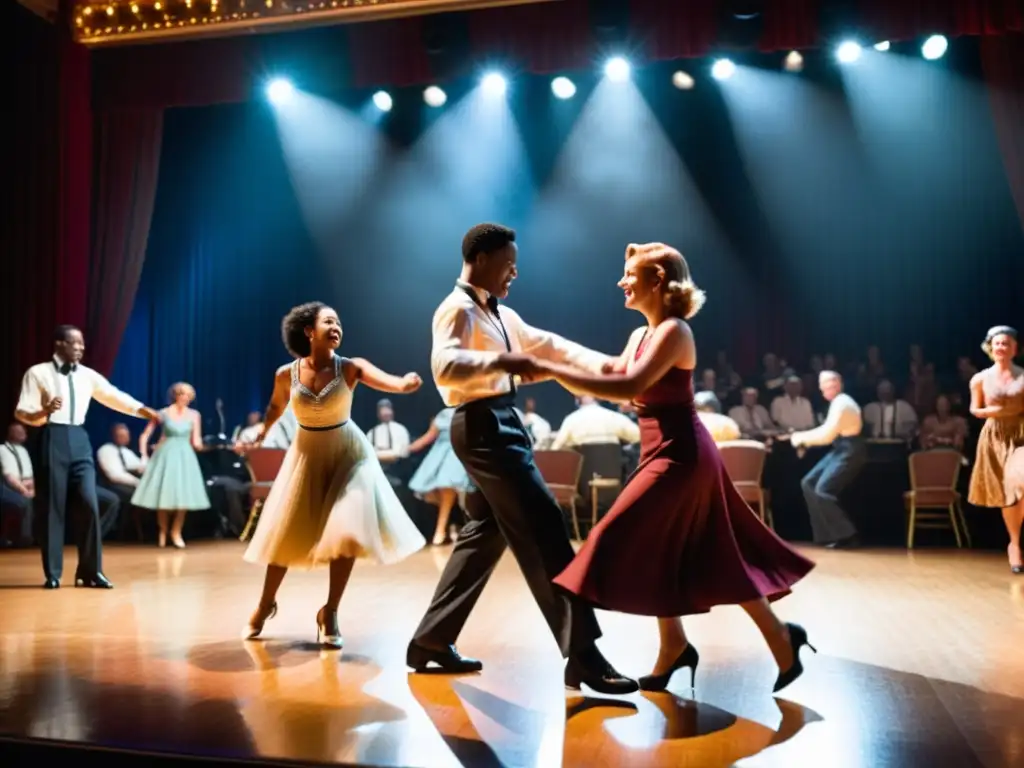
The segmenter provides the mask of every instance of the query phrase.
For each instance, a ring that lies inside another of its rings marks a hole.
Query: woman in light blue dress
[[[210,505],[196,452],[203,449],[200,413],[188,407],[195,397],[194,387],[184,382],[173,384],[168,393],[171,405],[160,412],[159,419],[151,420],[140,437],[140,454],[146,465],[141,479],[132,498],[132,504],[140,508],[156,510],[159,530],[158,545],[165,548],[168,536],[168,523],[171,513],[170,538],[172,545],[179,549],[185,548],[182,532],[186,510],[208,509]],[[162,435],[154,451],[152,459],[148,459],[150,439],[157,426],[161,427]]]
[[[438,507],[438,515],[432,544],[436,546],[450,542],[448,527],[449,517],[457,499],[472,490],[473,486],[462,464],[455,454],[450,441],[450,428],[455,408],[446,408],[437,414],[427,432],[412,443],[409,449],[411,454],[432,446],[409,482],[409,487],[417,496]]]

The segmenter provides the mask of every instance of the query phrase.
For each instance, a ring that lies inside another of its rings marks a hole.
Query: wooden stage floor
[[[343,653],[321,651],[314,645],[316,612],[326,593],[326,572],[290,573],[281,592],[279,616],[267,624],[265,642],[242,642],[238,635],[258,596],[262,570],[241,562],[242,544],[196,543],[183,553],[138,547],[107,547],[105,570],[117,589],[43,591],[37,552],[7,552],[0,555],[0,734],[146,750],[248,759],[445,768],[449,766],[826,766],[830,768],[1024,766],[1024,578],[1011,576],[999,553],[813,551],[820,567],[778,607],[782,616],[804,623],[820,653],[805,655],[807,673],[778,698],[770,693],[776,670],[756,631],[738,608],[721,608],[687,622],[702,659],[694,693],[677,677],[671,693],[610,698],[567,696],[561,683],[562,662],[511,557],[501,563],[460,641],[461,650],[485,660],[484,673],[466,677],[409,674],[403,664],[405,646],[432,592],[448,550],[426,550],[396,567],[358,565],[339,614],[347,645]],[[621,670],[636,675],[648,672],[657,648],[654,620],[601,613],[604,651]],[[67,571],[73,573],[76,556],[68,551]]]

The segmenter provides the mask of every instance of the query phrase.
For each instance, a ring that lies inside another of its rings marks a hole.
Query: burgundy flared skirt
[[[770,530],[740,497],[724,468],[717,446],[692,409],[681,407],[660,415],[641,417],[641,462],[608,513],[592,531],[574,560],[556,579],[555,584],[600,609],[662,618],[707,612],[716,605],[737,604],[761,598],[775,600],[789,594],[791,587],[813,569],[814,565]]]

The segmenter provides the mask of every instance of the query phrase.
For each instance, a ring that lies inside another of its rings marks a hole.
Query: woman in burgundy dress
[[[803,673],[798,650],[809,642],[803,627],[780,622],[768,603],[782,597],[815,566],[767,528],[736,492],[723,466],[716,445],[694,410],[692,373],[697,361],[694,341],[687,322],[702,306],[705,295],[693,284],[684,258],[665,244],[629,245],[622,286],[626,306],[644,314],[648,326],[635,331],[620,358],[601,376],[538,361],[532,379],[554,378],[570,390],[612,400],[632,400],[640,411],[641,463],[609,512],[595,528],[572,563],[554,580],[559,586],[602,609],[658,617],[661,645],[653,673],[640,679],[642,690],[664,690],[676,669],[690,668],[692,686],[699,655],[686,638],[680,616],[706,612],[716,605],[739,604],[758,626],[779,666],[776,693]]]

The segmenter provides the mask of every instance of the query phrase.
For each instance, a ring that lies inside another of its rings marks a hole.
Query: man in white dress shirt
[[[429,607],[407,649],[407,665],[420,673],[434,663],[449,674],[482,670],[482,662],[459,655],[454,643],[506,547],[511,549],[566,661],[565,684],[572,689],[584,684],[603,693],[626,693],[638,690],[636,682],[621,675],[605,659],[594,642],[601,634],[593,609],[557,590],[551,582],[574,558],[561,511],[534,464],[530,437],[515,409],[515,373],[533,371],[529,355],[597,371],[612,359],[547,332],[527,326],[513,310],[498,307],[516,276],[517,250],[514,231],[498,224],[480,224],[467,231],[462,244],[463,265],[460,280],[434,313],[431,364],[434,381],[445,404],[456,409],[451,426],[451,445],[479,491],[467,495],[465,510],[468,520],[454,546]],[[508,632],[516,632],[511,618]]]
[[[128,447],[131,441],[131,434],[126,424],[118,423],[111,428],[111,441],[98,448],[96,456],[100,472],[100,484],[116,496],[119,502],[118,507],[128,511],[131,507],[131,499],[140,480],[144,467],[142,459]],[[116,524],[109,511],[104,513],[102,522],[105,533]]]
[[[588,444],[634,444],[640,442],[640,433],[638,425],[623,414],[600,405],[595,398],[586,395],[577,397],[578,408],[564,419],[560,428],[552,443],[552,451]]]
[[[78,543],[79,558],[75,579],[76,585],[95,588],[113,588],[102,572],[102,542],[93,453],[88,436],[83,426],[90,403],[94,398],[113,410],[146,419],[158,419],[157,412],[112,386],[106,378],[80,363],[85,349],[84,337],[77,327],[62,324],[55,330],[53,359],[33,366],[24,375],[15,415],[18,420],[28,425],[43,428],[36,464],[40,475],[36,490],[36,514],[45,578],[44,589],[58,589],[62,577],[64,536],[67,509],[71,501],[84,508],[88,521]]]
[[[873,438],[903,440],[908,442],[914,438],[918,431],[918,417],[913,407],[905,400],[897,399],[895,388],[889,380],[882,380],[878,385],[876,391],[878,400],[865,406],[863,413],[863,419],[868,428],[868,434]]]
[[[528,396],[524,402],[524,406],[521,417],[524,425],[531,437],[534,448],[539,450],[546,449],[551,442],[552,429],[550,423],[536,412],[536,402],[534,398]]]
[[[861,410],[853,398],[844,392],[842,376],[833,371],[823,371],[819,376],[819,386],[823,396],[830,404],[827,416],[823,424],[814,429],[793,433],[789,437],[795,448],[831,445],[831,449],[800,482],[806,501],[815,542],[831,547],[851,548],[858,544],[858,531],[840,505],[838,496],[859,474],[867,458],[866,446],[860,436],[863,428]]]
[[[16,544],[22,546],[30,546],[32,542],[33,516],[33,499],[35,495],[35,486],[33,468],[30,456],[24,445],[27,436],[24,426],[16,422],[8,426],[6,440],[0,447],[0,473],[3,477],[0,481],[0,521],[5,513],[15,512],[19,517],[19,535]],[[0,535],[4,529],[0,527]]]
[[[794,431],[809,430],[815,426],[815,418],[812,404],[808,399],[802,396],[803,382],[799,376],[792,375],[787,378],[784,385],[785,393],[776,397],[771,403],[770,415],[773,422],[784,431]]]

